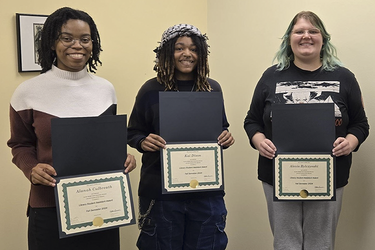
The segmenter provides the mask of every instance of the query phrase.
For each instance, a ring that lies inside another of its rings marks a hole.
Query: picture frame
[[[37,33],[41,30],[48,15],[26,14],[16,13],[17,42],[18,66],[18,72],[37,72],[41,71],[41,67],[38,63],[37,50],[39,45],[39,41],[37,41]]]

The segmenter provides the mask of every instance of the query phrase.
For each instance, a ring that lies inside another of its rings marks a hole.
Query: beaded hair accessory
[[[195,26],[187,24],[178,24],[168,28],[168,29],[163,32],[160,44],[154,51],[156,54],[156,60],[157,58],[158,60],[160,51],[167,42],[176,37],[196,35],[196,36],[204,38],[204,40],[208,40],[207,36],[206,35],[201,33]]]

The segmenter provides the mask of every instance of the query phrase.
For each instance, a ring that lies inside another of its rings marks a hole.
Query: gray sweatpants
[[[343,192],[343,188],[336,189],[336,201],[273,201],[273,186],[263,182],[263,187],[267,202],[269,218],[272,232],[274,236],[274,250],[334,250],[335,234],[341,208]]]

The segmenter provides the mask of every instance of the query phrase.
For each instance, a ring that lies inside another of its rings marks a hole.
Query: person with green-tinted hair
[[[244,122],[244,127],[252,147],[259,151],[258,170],[258,179],[262,182],[268,208],[269,219],[274,239],[274,250],[313,250],[334,249],[335,234],[341,208],[344,185],[348,184],[349,175],[352,159],[352,152],[357,150],[367,137],[369,133],[369,126],[364,109],[360,87],[353,73],[344,67],[336,55],[336,50],[330,41],[330,36],[321,20],[315,13],[308,11],[302,11],[293,18],[286,31],[279,49],[275,57],[277,63],[266,70],[260,79],[254,92],[250,107]],[[336,159],[336,201],[273,201],[273,160],[278,150],[272,140],[272,104],[287,105],[299,104],[308,105],[312,103],[328,103],[334,103],[335,111],[335,126],[336,136],[332,144],[332,154]]]

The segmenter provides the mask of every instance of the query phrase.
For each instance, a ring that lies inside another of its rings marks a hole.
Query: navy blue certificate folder
[[[111,171],[124,169],[124,165],[127,155],[127,119],[126,115],[105,115],[107,116],[91,117],[67,118],[53,118],[51,121],[52,144],[53,166],[56,170],[59,177]]]
[[[272,140],[279,152],[307,152],[311,153],[322,152],[331,152],[335,138],[335,120],[334,103],[317,103],[315,104],[276,104],[272,105]]]
[[[222,93],[218,92],[160,92],[159,97],[160,134],[167,142],[181,142],[204,141],[216,141],[223,129],[223,100]]]

